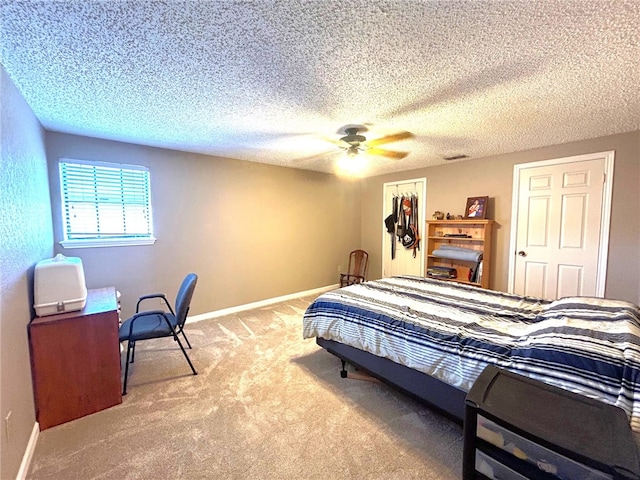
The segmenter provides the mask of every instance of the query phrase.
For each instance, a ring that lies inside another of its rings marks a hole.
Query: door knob
[[[518,252],[518,255],[522,257],[526,257],[527,255],[525,251],[522,250]]]

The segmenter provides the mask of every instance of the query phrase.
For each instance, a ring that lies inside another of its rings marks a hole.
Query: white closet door
[[[602,296],[604,292],[599,286],[605,283],[601,277],[607,242],[603,235],[608,229],[608,220],[606,184],[607,157],[602,154],[571,159],[559,163],[525,166],[521,166],[518,172],[515,212],[516,213],[515,238],[513,254],[513,292],[524,295],[553,299],[569,296]]]
[[[420,242],[420,248],[413,257],[413,249],[405,249],[395,236],[393,237],[388,233],[384,224],[384,219],[392,213],[392,200],[395,195],[409,194],[413,193],[418,195],[419,212],[418,219],[419,236],[424,237],[425,217],[426,178],[422,178],[390,183],[385,183],[383,187],[383,214],[381,222],[381,228],[383,233],[382,242],[382,274],[382,278],[398,275],[409,275],[424,276],[424,243],[424,238]],[[391,259],[391,242],[396,242],[396,251],[395,258]]]

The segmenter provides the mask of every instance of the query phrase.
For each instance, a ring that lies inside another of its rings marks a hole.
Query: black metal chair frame
[[[187,307],[182,320],[178,319],[165,294],[158,293],[141,296],[136,305],[136,312],[134,316],[130,318],[129,331],[127,336],[128,340],[127,353],[125,367],[123,391],[122,395],[126,395],[127,391],[127,387],[129,363],[134,363],[135,355],[135,346],[137,341],[155,338],[160,338],[172,336],[178,344],[190,367],[194,375],[198,375],[179,337],[179,333],[183,336],[189,349],[193,349],[184,331],[184,325],[190,306]],[[172,333],[136,340],[131,340],[135,321],[146,316],[155,316],[160,315],[164,320]],[[165,305],[176,320],[176,328],[172,325],[166,311],[162,310],[139,311],[142,301],[158,298],[164,301]],[[189,277],[187,275],[185,282]]]

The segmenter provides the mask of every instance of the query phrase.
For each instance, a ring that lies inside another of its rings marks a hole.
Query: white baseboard
[[[193,323],[204,320],[211,319],[227,315],[270,305],[284,301],[309,295],[318,295],[327,291],[338,288],[339,284],[337,284],[327,286],[305,291],[260,301],[210,312],[193,316],[189,316],[187,319],[187,323]]]
[[[30,466],[31,462],[36,446],[40,430],[39,429],[39,424],[36,422],[33,427],[31,435],[26,449],[17,475],[15,480],[25,480]]]

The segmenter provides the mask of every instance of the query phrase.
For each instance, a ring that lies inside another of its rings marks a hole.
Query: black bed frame
[[[356,348],[333,341],[317,337],[316,342],[317,344],[342,360],[342,366],[341,377],[347,377],[347,372],[345,368],[345,361],[358,369],[365,371],[374,377],[424,403],[450,418],[459,423],[463,423],[466,392],[429,375],[399,364],[387,359]]]

